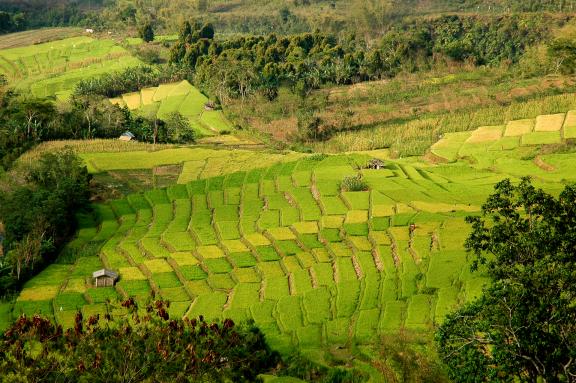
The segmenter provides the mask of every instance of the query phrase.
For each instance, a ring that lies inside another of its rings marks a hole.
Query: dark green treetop
[[[448,366],[450,377],[457,382],[517,381],[522,382],[572,382],[576,380],[576,282],[576,186],[569,186],[556,198],[534,187],[528,178],[516,186],[509,180],[501,181],[482,208],[482,217],[470,217],[466,220],[473,226],[465,247],[474,255],[473,270],[485,268],[492,281],[481,298],[450,315],[439,329],[437,335],[441,357]]]

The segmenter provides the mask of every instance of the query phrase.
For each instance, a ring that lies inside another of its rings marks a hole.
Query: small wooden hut
[[[114,285],[118,278],[118,274],[110,270],[106,269],[103,269],[93,272],[94,287],[110,287]]]
[[[379,159],[370,159],[372,160],[368,161],[367,167],[368,169],[372,169],[379,170],[384,168],[385,166],[385,162]]]
[[[124,132],[119,138],[119,140],[124,141],[130,141],[135,140],[135,135],[132,133],[128,131],[126,132]]]

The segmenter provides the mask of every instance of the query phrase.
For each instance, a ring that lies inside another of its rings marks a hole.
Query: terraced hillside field
[[[297,349],[321,362],[371,344],[381,336],[405,328],[428,336],[452,309],[478,296],[487,281],[482,272],[470,273],[463,245],[469,229],[463,217],[477,213],[497,181],[531,175],[536,185],[554,194],[576,179],[576,154],[538,154],[540,147],[550,140],[526,140],[534,133],[557,133],[565,143],[573,120],[572,111],[565,116],[542,116],[533,121],[516,121],[500,127],[484,127],[471,132],[446,136],[431,149],[447,163],[428,163],[417,157],[390,161],[382,151],[327,156],[197,148],[168,148],[155,152],[81,153],[93,173],[150,168],[179,163],[178,183],[95,205],[95,213],[81,216],[78,237],[67,246],[59,260],[27,283],[14,305],[0,306],[0,326],[5,326],[18,315],[40,312],[70,327],[77,309],[87,316],[97,314],[125,315],[115,298],[135,297],[142,302],[152,294],[169,300],[171,316],[219,318],[228,317],[238,321],[253,319],[265,333],[272,346],[285,354]],[[93,271],[103,267],[119,271],[120,279],[116,287],[94,288],[90,276]],[[370,187],[368,191],[346,192],[339,187],[344,177],[360,174]],[[365,169],[371,158],[385,159],[384,169]]]
[[[205,105],[208,101],[208,98],[186,80],[178,83],[163,84],[158,87],[145,88],[138,92],[124,94],[120,97],[111,99],[112,103],[123,107],[125,106],[132,110],[149,117],[157,117],[161,119],[166,117],[171,113],[177,112],[188,119],[191,125],[199,134],[208,136],[231,130],[232,126],[220,110],[205,110]]]
[[[94,175],[96,181],[118,196],[146,190],[156,187],[166,186],[178,183],[186,183],[194,180],[229,174],[238,171],[270,166],[278,162],[287,162],[302,158],[304,154],[293,152],[281,152],[262,148],[253,140],[230,135],[221,135],[204,138],[198,141],[199,145],[180,147],[176,145],[160,144],[156,145],[140,142],[126,142],[108,139],[47,141],[27,152],[18,160],[18,164],[25,166],[33,163],[44,153],[69,148],[75,151],[85,162],[89,171]]]
[[[79,36],[83,34],[84,30],[80,28],[64,27],[59,28],[46,28],[12,33],[0,36],[0,49],[14,48],[35,45],[51,41],[60,40],[67,38]]]
[[[396,331],[402,327],[418,331],[430,331],[453,308],[479,295],[486,279],[481,274],[469,272],[463,245],[468,229],[463,219],[464,215],[476,213],[495,183],[508,175],[479,169],[462,162],[442,165],[426,165],[415,159],[388,162],[384,170],[360,170],[371,189],[364,192],[342,192],[338,186],[344,176],[355,174],[372,156],[356,154],[324,157],[316,155],[257,169],[208,178],[138,194],[96,206],[97,220],[85,215],[77,238],[66,251],[97,252],[99,256],[81,257],[73,264],[53,264],[26,285],[10,314],[42,312],[66,326],[71,325],[75,310],[80,309],[87,315],[103,313],[122,315],[122,311],[107,301],[119,297],[134,296],[143,301],[152,292],[171,301],[171,314],[177,316],[231,317],[236,320],[254,319],[277,349],[288,352],[296,347],[320,357],[332,346],[346,347],[352,343],[370,343],[379,334]],[[557,179],[575,180],[576,174],[570,171],[576,163],[576,156],[566,154],[546,158],[558,166],[550,174],[555,179],[539,178],[536,182],[550,191],[558,191],[563,186]],[[102,266],[119,271],[121,278],[115,288],[93,288],[90,273]]]
[[[576,111],[570,111],[566,113],[548,115],[541,115],[534,119],[528,119],[509,121],[506,125],[481,127],[473,131],[450,133],[445,134],[438,142],[431,147],[431,152],[435,155],[448,161],[455,161],[459,159],[468,159],[475,163],[478,168],[495,168],[516,175],[515,168],[527,167],[518,162],[523,157],[528,156],[543,145],[555,145],[564,143],[568,140],[576,139]],[[533,167],[533,174],[539,174],[545,177],[547,173]],[[526,168],[519,172],[524,173]]]
[[[126,153],[84,153],[79,155],[87,162],[89,171],[105,184],[113,185],[125,192],[146,190],[156,186],[166,186],[178,183],[184,184],[194,180],[224,175],[241,170],[248,170],[281,162],[292,161],[302,157],[300,153],[289,153],[285,154],[263,150],[233,150],[206,148],[196,148],[184,147],[161,150],[153,152],[145,151],[135,151]]]
[[[101,39],[95,39],[85,36],[78,36],[34,45],[24,46],[0,50],[0,73],[6,75],[10,83],[14,84],[18,89],[29,90],[35,97],[46,97],[55,96],[64,98],[68,97],[77,82],[83,79],[141,64],[141,62],[126,50],[111,40]]]

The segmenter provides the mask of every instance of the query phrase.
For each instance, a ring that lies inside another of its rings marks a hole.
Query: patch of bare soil
[[[542,169],[543,170],[548,172],[552,172],[556,170],[555,167],[547,163],[539,156],[537,156],[534,160],[535,165]]]
[[[439,164],[448,163],[448,160],[442,157],[436,155],[430,151],[429,151],[421,158],[425,161],[431,164]]]
[[[182,166],[180,165],[169,165],[165,166],[159,166],[154,168],[154,175],[158,176],[169,175],[179,175],[181,171]]]

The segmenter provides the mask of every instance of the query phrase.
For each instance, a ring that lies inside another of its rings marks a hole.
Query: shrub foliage
[[[483,204],[483,217],[468,217],[473,229],[465,246],[476,256],[472,268],[486,267],[493,282],[481,298],[450,315],[437,333],[441,357],[447,365],[452,379],[459,382],[502,381],[534,382],[539,381],[574,381],[576,377],[576,285],[576,262],[574,256],[576,245],[576,186],[567,186],[557,199],[534,187],[527,178],[515,187],[509,179],[496,184],[495,193]]]
[[[348,176],[343,179],[340,185],[341,190],[346,192],[365,191],[369,190],[369,185],[364,181],[361,174],[354,176]]]
[[[231,319],[210,323],[202,318],[189,320],[171,319],[168,313],[169,302],[156,301],[148,305],[144,311],[139,311],[135,302],[130,298],[121,305],[129,311],[129,316],[117,318],[93,316],[85,320],[80,312],[76,315],[74,328],[64,331],[46,319],[36,316],[31,318],[22,316],[4,335],[0,349],[0,374],[9,381],[56,381],[60,382],[117,381],[158,381],[185,382],[192,381],[213,382],[232,381],[237,382],[254,381],[257,375],[274,367],[278,360],[278,356],[267,347],[262,333],[252,324],[236,325]]]

